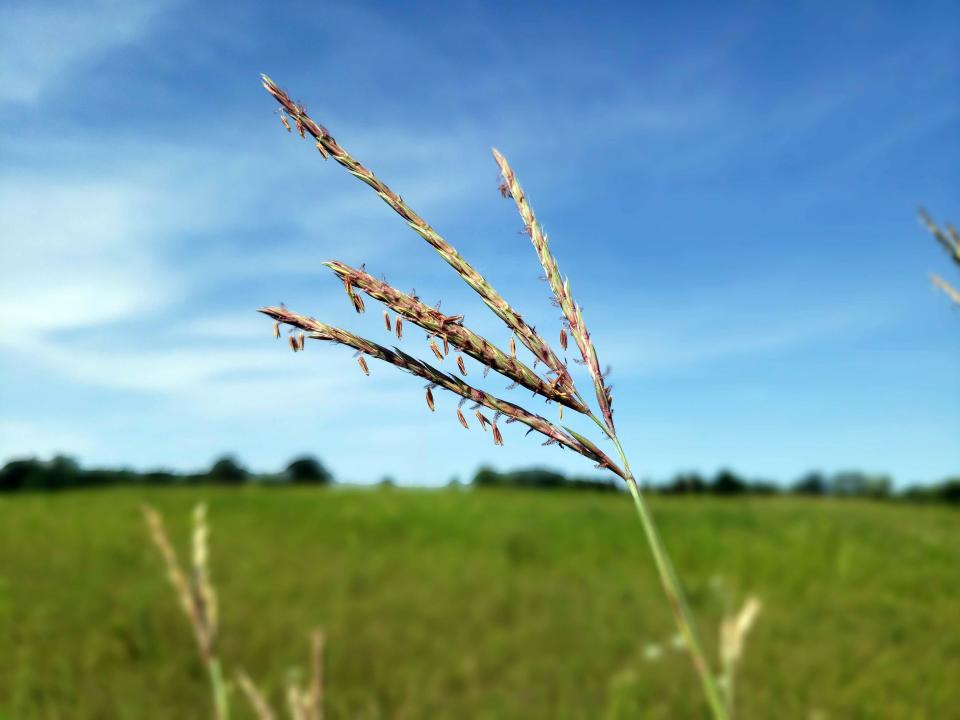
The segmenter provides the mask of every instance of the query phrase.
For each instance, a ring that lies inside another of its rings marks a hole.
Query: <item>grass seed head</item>
[[[238,683],[253,710],[257,720],[275,720],[275,716],[264,696],[245,672],[239,671],[237,677]]]
[[[444,315],[438,307],[429,307],[413,294],[408,294],[400,291],[383,280],[375,278],[363,269],[354,269],[337,260],[323,263],[344,281],[350,284],[354,292],[359,291],[380,302],[397,314],[425,330],[429,339],[435,339],[438,345],[442,341],[444,358],[448,355],[452,347],[473,358],[487,367],[492,367],[506,377],[551,400],[565,404],[581,413],[589,411],[580,398],[555,385],[551,386],[531,368],[472,331],[463,324],[463,315]]]
[[[441,387],[498,414],[520,422],[560,444],[609,469],[620,477],[626,479],[627,473],[595,445],[568,428],[561,429],[544,418],[529,411],[520,406],[492,395],[468,384],[458,377],[441,371],[434,367],[395,348],[391,349],[342,329],[324,324],[312,318],[294,313],[283,307],[261,308],[261,312],[284,325],[304,330],[311,338],[348,346],[365,355],[377,358],[428,381],[428,388]]]
[[[731,666],[736,664],[742,655],[743,645],[747,634],[753,625],[762,607],[758,598],[750,596],[737,614],[724,620],[721,625],[721,646],[720,650],[725,664]]]

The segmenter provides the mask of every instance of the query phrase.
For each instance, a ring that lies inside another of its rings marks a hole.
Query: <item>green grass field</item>
[[[697,681],[686,658],[669,644],[674,629],[628,497],[568,492],[193,488],[189,489],[125,489],[0,497],[0,718],[209,718],[208,686],[188,629],[143,527],[137,505],[146,499],[164,512],[181,550],[185,550],[191,505],[202,498],[210,504],[214,577],[222,603],[222,657],[229,674],[245,667],[279,706],[288,672],[306,664],[308,630],[321,625],[328,635],[327,718],[704,718]],[[763,598],[764,610],[749,639],[737,690],[741,718],[944,718],[960,716],[960,514],[947,508],[844,501],[680,499],[654,499],[653,505],[712,654],[722,607],[712,577]],[[644,649],[651,642],[665,645],[661,658],[651,661]],[[235,717],[251,717],[236,696]]]

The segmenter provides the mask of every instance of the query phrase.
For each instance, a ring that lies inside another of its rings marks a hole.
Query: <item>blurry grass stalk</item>
[[[306,687],[300,687],[295,678],[289,680],[287,690],[287,699],[290,716],[293,720],[323,720],[323,691],[324,687],[323,670],[323,658],[325,641],[323,633],[318,630],[311,635],[311,660],[310,677]]]
[[[216,720],[230,720],[229,698],[220,660],[215,651],[218,626],[217,596],[210,577],[209,566],[209,530],[205,504],[199,503],[193,510],[193,527],[191,541],[191,573],[189,577],[183,572],[175,550],[169,538],[162,516],[152,507],[143,504],[142,509],[151,538],[160,553],[167,571],[168,578],[193,631],[201,659],[207,669],[210,681]],[[288,683],[288,703],[291,720],[323,720],[324,687],[323,660],[325,641],[322,631],[316,630],[312,633],[310,658],[311,672],[308,687],[303,689],[293,682]],[[275,720],[275,716],[264,696],[247,674],[242,670],[237,673],[238,685],[250,704],[258,720]]]
[[[218,617],[216,595],[210,579],[208,546],[209,528],[206,519],[206,506],[198,503],[193,513],[192,554],[191,576],[187,577],[181,567],[175,550],[169,539],[162,516],[152,507],[145,505],[142,508],[151,537],[162,557],[167,571],[167,575],[193,631],[201,659],[208,671],[213,697],[216,720],[228,720],[230,714],[227,689],[219,659],[215,651]]]
[[[945,224],[945,229],[941,229],[932,219],[922,206],[918,211],[920,221],[946,251],[955,264],[960,265],[960,234],[949,222]],[[960,291],[957,290],[941,277],[935,274],[931,277],[934,285],[944,292],[955,304],[960,305]]]
[[[762,607],[760,602],[756,597],[750,596],[738,613],[725,617],[721,623],[720,630],[719,649],[721,672],[721,684],[728,713],[732,718],[735,713],[734,707],[735,699],[735,674],[737,665],[742,655],[745,638],[755,621]]]
[[[433,354],[441,363],[450,344],[499,374],[548,401],[563,405],[590,418],[613,444],[621,460],[620,467],[587,438],[568,427],[555,424],[523,408],[475,388],[425,362],[279,306],[260,310],[275,320],[274,335],[280,323],[310,338],[354,347],[363,373],[370,374],[364,355],[379,359],[428,380],[426,399],[429,410],[436,411],[432,388],[441,387],[461,396],[460,406],[470,401],[483,430],[490,424],[495,445],[504,444],[497,422],[504,415],[507,423],[519,421],[548,438],[544,444],[569,448],[619,476],[627,484],[646,535],[662,585],[715,719],[726,720],[728,713],[717,683],[706,658],[679,580],[647,504],[632,473],[615,428],[613,416],[613,397],[579,306],[573,299],[568,278],[562,276],[546,235],[506,159],[496,149],[492,152],[502,175],[501,194],[513,199],[541,264],[555,304],[563,313],[559,337],[561,349],[567,351],[567,338],[572,336],[580,358],[573,359],[588,369],[600,415],[593,413],[576,386],[565,362],[522,316],[435,230],[400,197],[340,145],[325,128],[310,117],[303,105],[295,101],[266,75],[262,75],[263,85],[279,104],[278,111],[284,128],[305,138],[310,135],[323,159],[331,158],[368,186],[444,259],[511,331],[509,355],[463,326],[462,315],[447,316],[366,273],[334,260],[326,264],[342,278],[349,300],[359,314],[365,307],[358,290],[397,313],[397,338],[401,340],[400,317],[426,329]],[[535,356],[533,367],[527,367],[516,359],[515,337]],[[482,406],[496,413],[491,421],[479,411]],[[457,418],[463,427],[470,429],[458,405]],[[303,342],[291,340],[293,351],[303,351]],[[534,373],[538,363],[547,367],[543,377]],[[462,358],[457,359],[462,374],[466,374]],[[387,313],[384,327],[391,328]],[[444,353],[435,340],[443,341]]]

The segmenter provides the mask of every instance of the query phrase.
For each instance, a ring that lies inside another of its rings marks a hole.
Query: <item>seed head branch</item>
[[[142,511],[153,542],[162,556],[167,572],[168,579],[175,591],[181,606],[192,627],[202,661],[207,662],[214,656],[214,646],[217,629],[217,609],[216,598],[209,579],[206,545],[207,529],[204,510],[199,505],[194,516],[193,557],[192,578],[184,572],[166,530],[162,516],[152,507],[144,505]]]
[[[513,198],[538,256],[553,294],[564,315],[566,323],[580,351],[582,359],[593,379],[597,400],[605,422],[611,433],[615,432],[612,411],[612,396],[601,371],[596,351],[582,317],[581,308],[574,302],[569,289],[569,281],[562,278],[556,260],[550,251],[547,236],[540,225],[512,169],[502,154],[493,148],[492,152],[503,177],[502,193]]]
[[[960,233],[949,223],[945,223],[945,230],[941,229],[924,209],[920,208],[918,212],[921,222],[947,252],[953,262],[960,266]],[[932,279],[935,286],[944,292],[955,304],[960,305],[960,293],[956,289],[940,276],[933,274]]]
[[[355,269],[341,262],[332,261],[324,263],[348,285],[361,291],[391,308],[397,314],[421,327],[430,334],[438,337],[486,366],[492,368],[504,376],[540,395],[586,415],[589,410],[578,397],[569,395],[555,383],[544,379],[513,355],[505,352],[464,325],[462,316],[449,316],[361,270]]]
[[[548,345],[483,277],[435,230],[406,204],[403,199],[339,145],[326,129],[310,118],[303,106],[295,102],[266,75],[262,75],[263,86],[280,104],[281,110],[294,119],[299,135],[310,134],[316,141],[317,147],[325,157],[330,156],[356,177],[368,185],[428,243],[480,296],[484,302],[517,336],[539,361],[556,373],[558,387],[571,397],[576,394],[572,379],[565,365]]]
[[[518,421],[545,436],[550,444],[556,443],[580,454],[626,479],[624,471],[595,446],[589,446],[569,433],[557,427],[544,418],[528,411],[521,407],[473,387],[455,376],[447,374],[422,361],[396,349],[392,350],[339,328],[330,326],[311,318],[294,313],[284,308],[268,307],[259,310],[278,322],[302,329],[307,333],[307,337],[347,345],[366,355],[385,361],[426,380],[432,385],[441,387],[510,419],[508,422]],[[428,387],[428,403],[432,400]],[[500,434],[496,430],[495,439]]]
[[[957,231],[950,223],[945,223],[946,231],[942,230],[933,220],[923,207],[918,210],[920,221],[948,253],[954,262],[960,265],[960,235]]]

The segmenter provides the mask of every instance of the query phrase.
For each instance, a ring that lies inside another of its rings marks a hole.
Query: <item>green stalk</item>
[[[217,657],[210,657],[207,662],[208,669],[214,701],[215,715],[216,720],[228,720],[229,716],[229,709],[226,685],[223,676],[219,660]]]
[[[591,418],[608,436],[615,446],[623,465],[625,478],[655,562],[661,584],[672,610],[678,628],[690,653],[695,670],[700,678],[705,696],[714,720],[729,720],[730,716],[715,678],[710,669],[680,582],[648,506],[641,493],[620,442],[616,435],[610,432],[598,418],[591,413]]]

